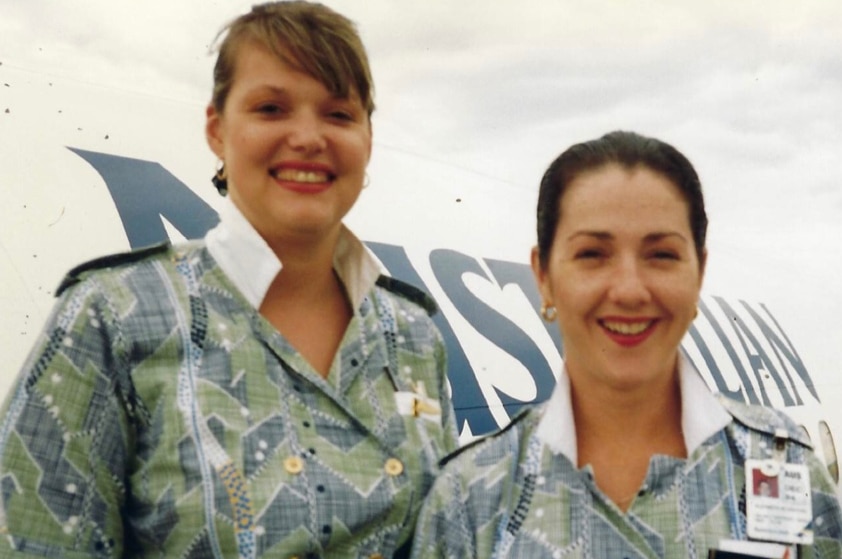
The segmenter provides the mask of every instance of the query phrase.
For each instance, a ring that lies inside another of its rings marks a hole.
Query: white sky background
[[[376,84],[375,151],[405,151],[430,162],[472,172],[534,196],[544,167],[566,146],[622,127],[667,140],[685,153],[699,170],[707,196],[713,262],[722,255],[750,263],[733,275],[748,274],[755,282],[773,267],[797,270],[799,282],[791,284],[793,299],[808,295],[842,312],[842,186],[838,163],[842,155],[842,3],[835,0],[694,1],[578,0],[426,0],[326,0],[328,4],[356,21],[369,51]],[[0,63],[47,72],[66,78],[185,101],[201,110],[209,97],[211,60],[206,51],[219,26],[251,5],[243,1],[0,0]],[[840,328],[833,324],[832,343],[842,344]]]

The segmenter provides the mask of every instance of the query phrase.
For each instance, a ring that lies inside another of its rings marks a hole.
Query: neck
[[[624,391],[603,385],[583,387],[581,382],[577,383],[575,375],[571,375],[571,398],[576,431],[578,467],[590,464],[593,469],[596,484],[621,510],[627,511],[647,474],[651,457],[656,454],[686,458],[686,452],[681,423],[681,403],[678,377],[675,373],[643,390]]]
[[[681,400],[678,376],[675,372],[665,378],[634,389],[625,389],[598,383],[590,383],[578,379],[575,374],[571,374],[571,398],[578,439],[589,439],[603,441],[653,440],[668,431],[681,432]]]
[[[270,286],[260,307],[260,312],[287,340],[320,375],[327,377],[337,351],[353,313],[343,285],[333,270],[333,256],[336,245],[336,237],[331,241],[302,244],[285,242],[282,246],[274,249],[282,263],[282,269]]]
[[[316,239],[307,238],[303,239],[287,239],[277,242],[268,241],[269,245],[282,264],[282,269],[278,279],[288,288],[297,290],[316,291],[328,281],[333,281],[333,260],[340,233],[339,228],[334,232]]]

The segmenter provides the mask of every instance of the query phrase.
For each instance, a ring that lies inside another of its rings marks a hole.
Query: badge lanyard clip
[[[786,463],[787,459],[786,452],[786,445],[788,437],[787,431],[783,429],[776,429],[773,443],[774,445],[772,458],[779,463]]]

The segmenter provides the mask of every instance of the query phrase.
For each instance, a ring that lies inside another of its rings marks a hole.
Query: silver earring
[[[370,177],[366,171],[364,178],[364,180],[362,188],[365,189],[370,185]]]

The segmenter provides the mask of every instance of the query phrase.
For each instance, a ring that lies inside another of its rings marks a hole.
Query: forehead
[[[666,176],[645,166],[626,167],[613,163],[580,174],[569,183],[560,201],[560,227],[578,227],[584,222],[610,228],[631,224],[644,225],[648,223],[678,227],[689,230],[689,206],[680,189]]]
[[[355,87],[350,84],[347,97],[343,97],[331,91],[329,85],[318,76],[307,71],[304,66],[294,55],[291,50],[281,43],[271,48],[257,39],[243,40],[238,46],[233,58],[232,89],[245,86],[274,85],[281,85],[285,88],[303,86],[311,87],[315,84],[322,94],[334,98],[342,98],[361,103],[363,103]],[[283,81],[283,84],[273,83]]]

